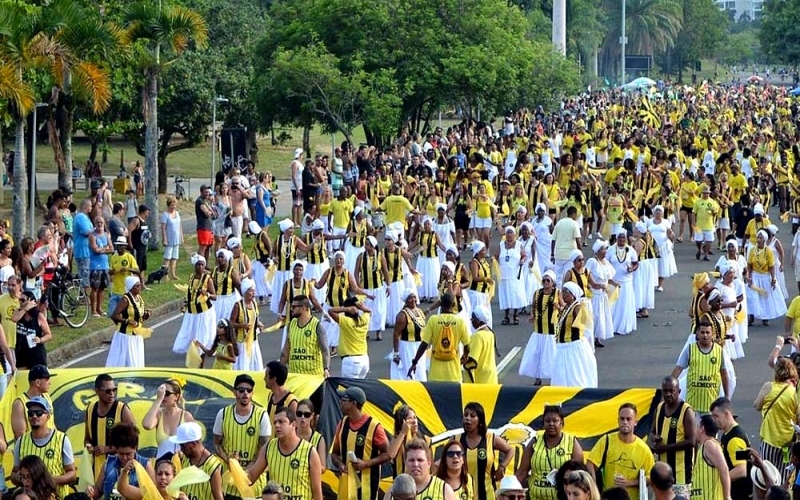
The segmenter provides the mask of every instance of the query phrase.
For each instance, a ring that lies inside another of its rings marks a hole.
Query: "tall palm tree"
[[[156,220],[158,208],[158,191],[166,192],[166,172],[159,172],[158,161],[159,132],[157,114],[158,80],[161,69],[181,55],[193,41],[196,47],[201,48],[205,46],[208,36],[208,30],[205,21],[198,13],[187,8],[177,6],[161,7],[160,2],[144,1],[129,5],[123,14],[127,24],[126,39],[129,43],[143,43],[146,47],[146,57],[141,66],[146,78],[146,82],[142,96],[142,107],[146,129],[145,136],[145,202],[151,208],[150,227],[157,227]],[[154,231],[156,237],[153,241],[154,245],[160,236],[160,231]]]

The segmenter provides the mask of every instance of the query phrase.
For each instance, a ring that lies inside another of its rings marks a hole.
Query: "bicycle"
[[[50,283],[44,295],[48,300],[50,309],[55,319],[62,317],[71,328],[80,328],[88,321],[90,306],[88,297],[79,279],[71,275],[66,267],[60,265],[54,273],[53,279]]]
[[[175,176],[175,195],[176,199],[181,200],[186,199],[186,195],[184,187],[181,185],[187,180],[181,176]]]

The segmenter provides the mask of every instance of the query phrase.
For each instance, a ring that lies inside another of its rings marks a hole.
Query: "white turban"
[[[345,254],[343,251],[339,250],[340,251],[336,251],[333,256],[334,260],[339,257],[343,258],[341,259],[346,259]]]
[[[779,230],[779,229],[776,225],[772,224],[766,226],[767,231],[768,230],[770,234],[774,236],[774,235],[778,234]]]
[[[319,219],[315,219],[312,223],[311,225],[311,229],[314,230],[324,230],[324,225],[323,221]]]
[[[523,228],[527,228],[529,232],[533,232],[533,230],[532,226],[528,221],[521,223],[519,227],[520,233]]]
[[[415,290],[411,288],[405,288],[401,296],[401,299],[404,304],[407,301],[410,296],[417,296],[417,294]]]
[[[618,236],[623,235],[627,237],[627,230],[623,227],[621,227],[615,235],[616,236]]]
[[[435,208],[437,212],[440,210],[445,210],[447,209],[447,205],[443,203],[437,203],[435,206]]]
[[[757,236],[761,235],[764,239],[766,241],[767,239],[768,241],[770,237],[768,233],[768,232],[763,229],[762,229],[757,232]]]
[[[371,235],[366,238],[373,248],[377,248],[378,244],[377,239],[373,236]]]
[[[527,213],[527,209],[524,205],[520,205],[517,209],[517,213]]]
[[[578,258],[582,258],[584,256],[583,255],[582,251],[578,249],[574,249],[570,254],[568,259],[571,263],[575,264],[574,263]]]
[[[490,317],[490,313],[487,307],[482,304],[480,304],[473,307],[472,311],[472,315],[479,321],[483,323],[489,323]]]
[[[293,262],[291,268],[293,271],[296,266],[301,266],[304,271],[306,267],[306,262],[298,259]]]
[[[258,234],[260,233],[262,229],[258,222],[254,221],[250,221],[248,224],[248,228],[251,234]]]
[[[201,262],[205,265],[206,264],[206,260],[202,255],[198,254],[193,254],[190,260],[193,267],[194,266]]]
[[[233,256],[232,252],[224,248],[220,248],[216,253],[217,257],[222,256],[228,261],[230,261],[233,257]]]
[[[719,271],[721,276],[724,276],[727,272],[731,270],[732,268],[731,264],[735,263],[734,261],[728,260],[724,260],[719,266]]]
[[[712,291],[708,294],[707,301],[709,303],[717,299],[721,299],[721,292],[717,289],[715,288],[711,290]]]
[[[294,222],[290,219],[286,218],[288,219],[281,220],[278,225],[281,232],[285,232],[290,229],[294,227]]]
[[[553,283],[557,282],[556,281],[556,276],[555,272],[552,269],[545,271],[542,276],[542,279],[546,278],[550,278]]]
[[[754,207],[753,209],[754,215],[762,215],[762,217],[765,213],[763,205],[761,203],[757,203]]]
[[[129,276],[125,278],[125,288],[126,292],[130,292],[134,286],[141,283],[140,279],[136,276]]]
[[[391,241],[396,243],[397,241],[397,236],[394,231],[386,231],[385,234],[385,240],[391,240]]]
[[[227,240],[227,248],[229,249],[233,249],[239,247],[241,247],[241,240],[236,237],[232,237]]]
[[[635,229],[641,234],[645,234],[647,231],[647,224],[644,222],[640,220],[634,225]]]
[[[249,278],[246,278],[241,281],[241,293],[244,294],[249,290],[255,288],[255,281]]]
[[[547,206],[543,203],[538,203],[535,208],[535,212],[537,213],[541,210],[547,213]]]
[[[486,245],[481,241],[477,240],[472,243],[471,248],[473,254],[476,255],[486,248]]]
[[[563,284],[562,288],[570,293],[577,299],[583,298],[584,293],[581,287],[576,284],[577,283],[572,282],[568,282]]]
[[[661,205],[657,205],[653,208],[653,212],[661,212],[663,215],[664,211],[665,211],[663,206]]]
[[[725,244],[726,246],[726,250],[728,245],[733,245],[736,250],[740,249],[739,248],[739,245],[737,240],[734,238],[727,240]]]
[[[453,255],[457,257],[459,256],[459,252],[457,247],[454,245],[449,245],[446,249],[446,254],[449,253],[455,254]]]
[[[353,217],[356,217],[362,213],[364,209],[363,208],[362,206],[357,206],[356,208],[355,206],[353,213]]]
[[[606,241],[601,239],[597,239],[594,243],[592,247],[593,252],[596,254],[600,252],[603,248],[608,248],[610,244]]]
[[[449,261],[445,261],[442,265],[442,269],[443,268],[449,269],[450,273],[454,273],[455,271],[455,267],[454,263]]]
[[[427,224],[428,223],[433,223],[433,219],[429,216],[425,216],[424,218],[423,216],[422,222],[423,226]]]
[[[512,226],[507,226],[504,231],[505,234],[509,233],[516,234],[516,228],[515,228]]]

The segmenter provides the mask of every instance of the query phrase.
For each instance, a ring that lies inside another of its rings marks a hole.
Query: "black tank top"
[[[146,247],[149,242],[151,234],[146,220],[138,216],[140,223],[137,228],[132,231],[131,235],[132,241],[132,245],[137,248],[141,248]]]
[[[39,314],[38,310],[33,317],[23,316],[17,324],[17,340],[15,350],[17,365],[20,369],[29,368],[39,364],[47,365],[47,356],[44,344],[35,344],[33,348],[29,346],[28,337],[31,335],[40,338],[44,336],[39,322]]]

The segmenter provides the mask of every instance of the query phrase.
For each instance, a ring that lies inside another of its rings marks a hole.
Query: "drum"
[[[385,214],[382,212],[377,212],[372,215],[372,225],[374,229],[383,229],[385,225]]]

